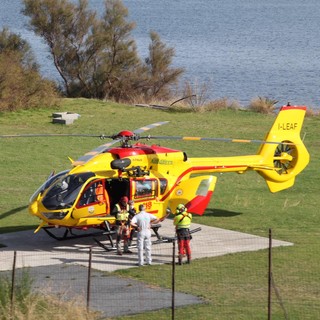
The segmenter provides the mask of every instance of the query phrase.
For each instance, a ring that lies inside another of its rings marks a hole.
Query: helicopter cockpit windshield
[[[55,181],[48,190],[43,199],[42,203],[47,209],[52,210],[66,208],[70,208],[73,204],[79,194],[82,187],[89,178],[90,178],[96,175],[90,171],[85,173],[68,175],[64,175]]]
[[[40,193],[41,193],[45,190],[56,181],[59,177],[64,176],[71,170],[66,170],[59,173],[55,175],[54,174],[50,175],[48,179],[36,190],[30,198],[29,201],[29,203],[33,203],[36,199]]]

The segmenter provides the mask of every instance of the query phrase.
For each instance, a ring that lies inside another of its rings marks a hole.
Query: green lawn
[[[214,195],[204,216],[194,218],[194,222],[267,237],[269,228],[273,230],[274,238],[292,242],[295,246],[273,249],[273,275],[282,297],[281,304],[273,293],[273,319],[285,319],[284,312],[288,313],[289,319],[317,319],[320,313],[320,242],[319,193],[320,185],[319,162],[320,158],[319,117],[306,118],[302,133],[311,156],[310,165],[297,177],[294,187],[279,193],[271,194],[262,178],[254,172],[242,175],[228,174],[219,175]],[[0,114],[0,134],[45,133],[70,133],[113,134],[123,130],[132,130],[155,122],[167,120],[171,122],[149,132],[155,135],[196,136],[253,139],[262,139],[274,120],[274,116],[241,111],[224,110],[214,113],[179,113],[80,99],[68,99],[56,110],[43,109]],[[194,261],[187,269],[184,265],[177,277],[177,290],[201,296],[207,303],[201,305],[180,308],[175,312],[178,319],[266,319],[267,251],[242,253]],[[28,198],[53,170],[60,171],[71,166],[68,157],[74,159],[101,144],[100,140],[92,138],[66,137],[0,139],[1,160],[0,201],[0,233],[36,227],[39,221],[27,213]],[[183,150],[191,157],[251,154],[257,151],[259,145],[210,142],[160,141],[161,145]],[[155,266],[144,269],[143,280],[155,285],[170,287],[171,283],[170,266]],[[79,113],[81,117],[69,126],[52,124],[50,116],[53,111],[67,111]],[[167,309],[127,318],[133,319],[168,319],[171,315]],[[141,279],[141,269],[136,268],[115,273],[125,276]],[[183,277],[188,277],[188,282],[183,281]]]

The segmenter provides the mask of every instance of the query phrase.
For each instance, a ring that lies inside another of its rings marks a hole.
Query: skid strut
[[[116,231],[111,230],[110,227],[109,223],[106,221],[106,231],[102,233],[105,235],[106,235],[110,243],[110,246],[108,246],[103,243],[96,238],[93,238],[93,239],[100,247],[109,252],[109,251],[116,250],[116,247],[113,240],[112,235],[116,233]],[[158,231],[161,226],[161,224],[155,224],[151,226],[151,228],[155,234],[157,238],[156,242],[157,241],[162,241],[162,237],[160,235]],[[134,245],[129,247],[132,248],[137,247]]]

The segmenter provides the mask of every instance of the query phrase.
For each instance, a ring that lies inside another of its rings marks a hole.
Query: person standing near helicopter
[[[132,225],[131,227],[131,222],[132,218],[136,215],[136,210],[134,206],[134,202],[133,200],[129,200],[128,205],[129,203],[129,229],[130,227],[129,233],[128,246],[131,246],[132,242],[136,229]]]
[[[190,241],[192,237],[190,233],[190,227],[192,219],[192,214],[187,212],[186,208],[183,204],[179,204],[176,209],[176,211],[173,223],[175,225],[178,242],[178,262],[180,266],[182,264],[182,260],[185,255],[187,256],[187,263],[191,263],[191,250]]]
[[[130,208],[128,202],[128,197],[124,196],[122,196],[118,204],[116,204],[112,212],[113,214],[116,218],[116,228],[117,234],[116,243],[117,253],[118,255],[122,255],[121,245],[121,241],[123,238],[123,247],[124,245],[123,253],[131,253],[128,248],[128,240],[130,236],[130,227],[129,212]]]
[[[139,204],[139,213],[135,215],[132,219],[131,224],[135,229],[136,227],[138,232],[137,235],[138,261],[139,266],[144,266],[144,252],[146,257],[146,263],[150,266],[152,262],[151,247],[152,246],[151,239],[151,224],[158,223],[164,219],[159,219],[155,216],[147,212],[146,211],[146,206],[143,204]]]

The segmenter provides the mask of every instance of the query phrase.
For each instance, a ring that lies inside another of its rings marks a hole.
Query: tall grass
[[[260,97],[252,99],[248,107],[248,109],[254,112],[262,113],[267,114],[271,114],[275,111],[275,107],[278,102],[277,100],[271,99],[267,97]]]
[[[23,270],[21,278],[14,285],[13,294],[13,300],[11,299],[12,283],[8,276],[0,273],[0,320],[41,320],[45,319],[52,320],[63,319],[79,320],[98,319],[102,316],[99,313],[90,311],[88,312],[84,306],[85,304],[80,298],[67,301],[50,294],[37,292],[32,290],[32,285],[33,281],[30,276],[27,270]]]

